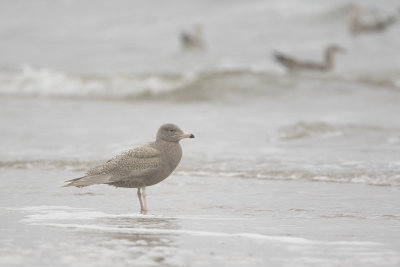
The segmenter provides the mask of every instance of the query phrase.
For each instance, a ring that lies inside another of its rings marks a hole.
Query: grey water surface
[[[10,1],[0,0],[0,266],[359,266],[399,266],[400,262],[400,104],[400,39],[398,23],[382,33],[352,37],[347,31],[347,15],[351,1],[180,1],[86,1],[68,0]],[[84,188],[62,188],[65,180],[82,176],[86,170],[131,147],[154,140],[158,127],[168,121],[195,135],[196,139],[182,141],[183,158],[175,172],[163,182],[147,189],[150,214],[141,215],[135,190],[115,188],[101,185]],[[332,43],[345,47],[348,53],[335,57],[335,69],[329,73],[308,73],[288,74],[272,60],[271,53],[276,50],[308,59],[320,60],[325,46]],[[198,51],[182,51],[179,42],[180,31],[192,29],[197,23],[203,26],[206,49]],[[398,1],[360,1],[367,20],[397,14]]]

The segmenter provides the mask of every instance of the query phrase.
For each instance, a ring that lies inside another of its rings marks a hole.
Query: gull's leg
[[[141,209],[141,213],[143,213],[144,209],[142,198],[141,192],[140,190],[140,186],[137,191],[137,195],[139,199]]]
[[[145,189],[147,187],[142,187],[142,194],[144,206],[144,212],[147,212],[147,206],[146,195],[147,197]]]

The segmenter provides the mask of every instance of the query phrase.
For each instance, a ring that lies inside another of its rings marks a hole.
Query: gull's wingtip
[[[75,182],[85,177],[85,176],[77,178],[76,178],[65,181],[65,183],[69,183],[67,184],[65,184],[61,187],[65,187],[76,186],[75,184],[74,186],[74,182]]]

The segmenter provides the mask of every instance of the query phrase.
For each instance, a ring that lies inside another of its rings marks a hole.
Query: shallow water
[[[2,227],[2,244],[8,244],[0,249],[2,264],[12,266],[53,265],[56,261],[60,266],[75,264],[82,266],[125,266],[129,264],[136,266],[200,266],[218,264],[222,266],[262,265],[287,266],[335,266],[339,264],[367,266],[396,266],[400,261],[398,234],[398,223],[400,216],[398,190],[394,188],[332,183],[284,181],[274,181],[254,179],[178,176],[166,180],[162,185],[149,188],[150,215],[138,215],[135,191],[98,186],[81,190],[60,188],[63,179],[52,177],[73,175],[73,172],[54,170],[41,171],[35,170],[30,171],[30,178],[26,178],[24,171],[6,170],[6,175],[13,178],[2,185]],[[27,179],[41,181],[35,185],[20,182]]]
[[[400,66],[398,23],[382,34],[353,37],[346,32],[346,20],[350,1],[214,1],[175,1],[163,3],[131,1],[55,1],[42,0],[33,2],[1,1],[0,50],[0,266],[11,266],[257,266],[400,266],[400,211],[399,207],[400,163]],[[158,127],[165,122],[177,123],[183,130],[194,133],[196,139],[182,140],[183,158],[173,175],[158,185],[148,188],[149,215],[140,214],[135,190],[96,186],[81,189],[61,187],[65,180],[81,176],[88,168],[105,161],[121,151],[154,139]],[[319,60],[324,46],[334,42],[347,48],[347,54],[336,57],[335,71],[327,74],[313,73],[286,74],[271,58],[271,51],[277,50],[307,58]],[[178,40],[179,32],[192,28],[197,23],[203,24],[207,47],[204,51],[182,52]],[[368,19],[396,14],[397,0],[378,5],[377,1],[362,1]]]
[[[365,118],[367,124],[350,122],[338,124],[325,122],[307,122],[303,113],[301,121],[290,116],[294,123],[273,121],[274,113],[259,113],[266,107],[257,100],[250,105],[241,103],[191,104],[69,100],[4,97],[1,101],[3,112],[0,119],[8,126],[2,133],[1,174],[1,229],[2,233],[1,263],[6,266],[34,265],[53,266],[55,262],[60,265],[102,266],[131,264],[135,266],[200,266],[218,264],[222,266],[263,265],[286,266],[335,266],[339,264],[369,266],[397,266],[400,262],[399,245],[399,181],[398,142],[388,140],[397,136],[396,128],[371,125],[371,117]],[[178,124],[196,134],[196,139],[182,141],[184,155],[180,165],[172,177],[148,190],[150,215],[139,215],[135,190],[96,186],[89,188],[60,188],[65,180],[80,176],[88,168],[129,147],[152,139],[159,124],[179,117]],[[295,110],[286,111],[294,116]],[[396,107],[385,106],[389,110]],[[259,123],[264,120],[271,123]]]

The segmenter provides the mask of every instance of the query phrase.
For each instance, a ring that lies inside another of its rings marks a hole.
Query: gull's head
[[[158,131],[157,136],[157,140],[161,140],[169,142],[178,142],[182,139],[187,138],[194,138],[194,134],[184,132],[176,125],[168,123],[161,126]]]

